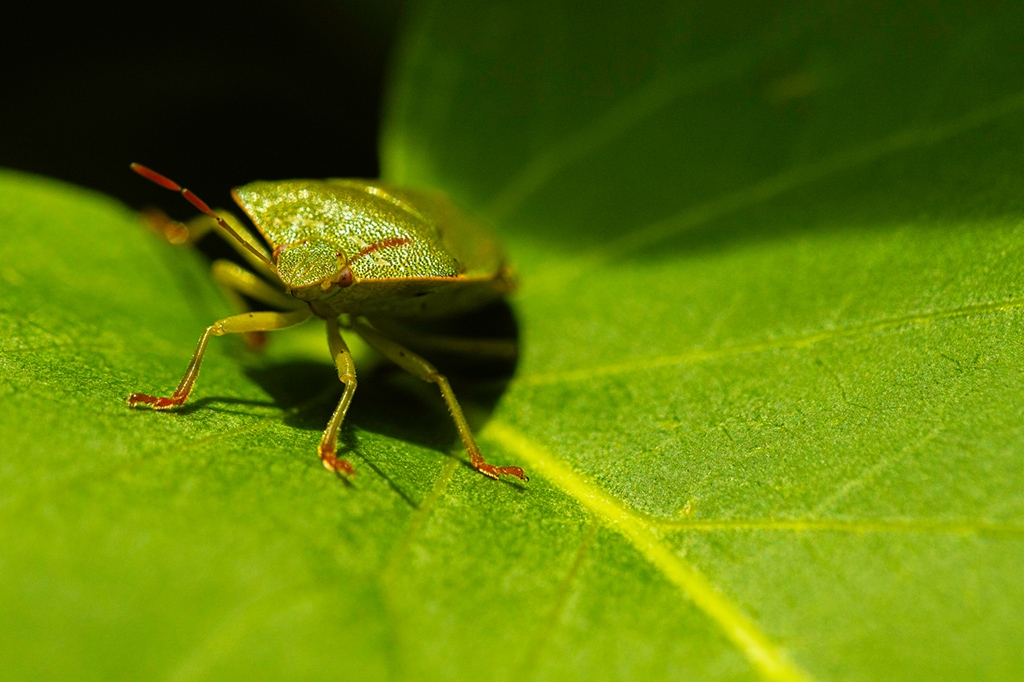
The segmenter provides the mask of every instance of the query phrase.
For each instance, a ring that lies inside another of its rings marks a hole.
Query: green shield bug
[[[263,332],[287,328],[317,315],[326,321],[328,346],[345,389],[317,448],[323,466],[334,472],[353,476],[352,464],[336,456],[338,433],[357,387],[353,359],[338,329],[352,330],[388,359],[420,379],[438,385],[474,468],[490,478],[506,475],[528,480],[519,466],[495,467],[484,460],[448,381],[434,366],[396,341],[394,331],[403,321],[430,320],[469,311],[500,298],[514,289],[514,280],[496,241],[441,195],[393,187],[384,183],[346,179],[254,182],[232,190],[232,196],[269,246],[269,250],[241,224],[219,216],[191,191],[139,164],[130,165],[136,173],[183,196],[204,214],[195,223],[198,230],[213,229],[221,233],[261,276],[225,261],[214,262],[213,275],[236,305],[245,310],[243,295],[282,310],[242,312],[215,322],[204,330],[182,380],[169,398],[133,393],[127,400],[129,406],[161,410],[182,405],[193,390],[209,337],[242,332],[250,341]]]

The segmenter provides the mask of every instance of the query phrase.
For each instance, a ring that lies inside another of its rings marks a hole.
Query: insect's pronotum
[[[209,337],[242,332],[251,341],[264,332],[286,328],[318,315],[326,321],[328,346],[345,389],[318,445],[318,455],[327,470],[354,475],[353,465],[337,456],[337,436],[356,389],[355,366],[338,328],[351,329],[381,354],[416,377],[438,385],[474,467],[489,478],[507,475],[528,480],[520,466],[494,467],[484,460],[448,381],[429,362],[399,344],[381,329],[397,322],[444,317],[474,309],[505,296],[515,285],[501,250],[492,237],[456,209],[441,195],[392,187],[382,183],[345,179],[254,182],[232,190],[233,198],[270,246],[270,252],[244,227],[232,225],[189,190],[141,165],[131,164],[136,173],[183,196],[204,214],[191,225],[198,232],[216,228],[262,277],[225,261],[214,262],[213,275],[236,305],[246,311],[243,295],[281,310],[243,312],[214,322],[204,330],[181,382],[169,398],[134,393],[126,400],[130,406],[160,410],[182,405],[193,390]]]

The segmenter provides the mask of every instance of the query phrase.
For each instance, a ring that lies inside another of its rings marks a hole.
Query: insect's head
[[[352,269],[350,260],[345,253],[338,251],[337,246],[326,240],[312,238],[289,244],[278,245],[274,248],[273,257],[280,277],[292,295],[303,300],[315,300],[335,290],[350,287],[357,281]]]
[[[303,300],[312,300],[323,296],[334,290],[350,287],[358,282],[352,268],[354,263],[374,252],[409,244],[412,240],[403,236],[376,241],[350,257],[338,250],[336,244],[326,240],[313,238],[275,247],[273,254],[279,276],[294,296]]]

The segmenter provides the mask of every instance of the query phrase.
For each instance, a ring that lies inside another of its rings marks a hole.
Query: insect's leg
[[[308,319],[313,314],[309,308],[287,312],[253,312],[236,315],[220,320],[206,328],[201,336],[185,374],[171,397],[159,397],[138,393],[132,394],[127,400],[130,407],[147,407],[159,410],[181,405],[187,400],[198,375],[209,337],[235,333],[268,331],[286,328]]]
[[[140,211],[140,215],[146,225],[156,234],[170,243],[175,245],[186,244],[194,244],[203,234],[194,235],[188,226],[171,218],[160,209],[151,208]]]
[[[393,362],[420,379],[432,383],[438,386],[456,425],[463,443],[470,456],[472,465],[483,474],[496,479],[503,475],[514,476],[524,481],[528,479],[521,468],[513,466],[499,467],[489,464],[484,460],[474,439],[470,428],[446,378],[438,372],[432,364],[393,341],[380,334],[377,330],[353,318],[350,322],[350,327],[360,335],[367,343]]]
[[[398,342],[426,353],[444,353],[467,357],[489,360],[515,360],[518,356],[518,344],[514,339],[504,338],[472,338],[437,334],[421,331],[392,320],[379,320],[371,318],[371,323],[381,331]]]
[[[284,293],[253,273],[230,261],[219,259],[213,263],[211,270],[214,278],[222,287],[232,300],[243,310],[247,310],[245,303],[239,296],[239,293],[266,304],[287,310],[294,310],[302,308],[308,308],[306,304]]]
[[[343,394],[325,430],[318,448],[318,453],[325,468],[352,476],[354,471],[350,463],[335,456],[337,445],[337,436],[351,402],[357,386],[355,367],[349,350],[339,332],[338,318],[327,318],[328,344],[341,381],[345,386]]]
[[[236,309],[242,311],[249,311],[250,307],[242,295],[284,310],[294,310],[307,307],[304,303],[285,294],[251,272],[228,260],[220,259],[213,263],[211,270],[214,278]],[[265,345],[266,339],[262,332],[249,332],[244,334],[245,341],[251,350],[259,350]]]

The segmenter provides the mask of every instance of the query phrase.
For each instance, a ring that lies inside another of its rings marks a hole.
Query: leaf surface
[[[279,334],[264,358],[248,353],[236,338],[214,339],[190,407],[169,415],[127,409],[127,393],[172,391],[203,327],[230,312],[197,255],[162,244],[118,203],[55,182],[0,173],[0,443],[0,657],[10,678],[588,679],[1008,679],[1024,668],[1024,489],[1023,196],[1024,63],[1014,59],[1021,9],[917,5],[738,5],[617,7],[517,2],[413,6],[394,77],[382,159],[389,181],[438,187],[494,223],[518,268],[523,287],[513,300],[522,345],[516,374],[492,405],[470,386],[461,395],[490,461],[524,466],[533,477],[527,486],[490,482],[467,465],[437,393],[360,356],[360,387],[342,439],[359,474],[349,486],[320,467],[315,448],[340,392],[319,322]]]

